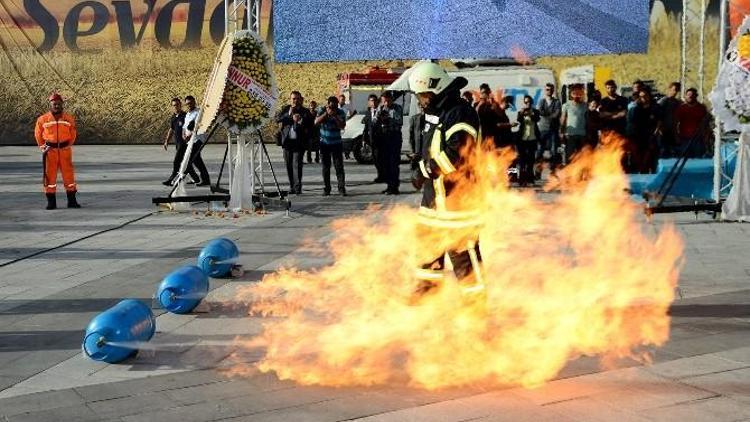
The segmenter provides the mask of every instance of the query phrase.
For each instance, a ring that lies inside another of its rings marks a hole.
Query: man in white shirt
[[[347,120],[356,114],[356,110],[352,110],[346,103],[346,98],[343,94],[338,96],[339,109],[343,111],[346,115]],[[344,151],[346,159],[350,159],[350,150]]]
[[[195,129],[196,121],[200,110],[196,105],[195,97],[189,95],[185,97],[185,103],[188,109],[183,127],[183,138],[187,143],[192,136]],[[201,179],[197,186],[210,186],[210,176],[201,156],[201,141],[197,140],[192,147],[191,158],[193,164],[200,174]]]

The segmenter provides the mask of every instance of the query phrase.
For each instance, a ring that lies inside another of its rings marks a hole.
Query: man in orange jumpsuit
[[[47,210],[56,209],[56,196],[57,176],[58,168],[61,173],[68,200],[68,208],[81,208],[76,199],[77,187],[74,176],[74,169],[72,161],[72,146],[76,140],[77,132],[74,116],[63,112],[63,99],[59,94],[54,93],[49,97],[50,111],[37,119],[35,130],[35,139],[43,155],[43,162],[44,172],[43,181],[47,202]]]

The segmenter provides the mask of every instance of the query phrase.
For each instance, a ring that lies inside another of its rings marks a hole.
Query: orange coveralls
[[[72,160],[72,146],[76,140],[77,134],[75,119],[72,115],[63,112],[59,117],[55,117],[51,111],[37,118],[35,129],[35,138],[40,149],[46,145],[48,149],[44,157],[45,168],[43,184],[45,193],[56,193],[58,167],[62,174],[63,182],[66,192],[77,192],[74,174],[74,168]]]

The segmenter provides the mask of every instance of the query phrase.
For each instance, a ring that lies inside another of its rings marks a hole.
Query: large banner
[[[96,50],[103,46],[127,49],[146,45],[151,46],[155,44],[164,48],[194,48],[220,43],[224,34],[225,9],[223,0],[11,0],[0,0],[0,24],[12,31],[20,31],[20,27],[30,34],[41,51],[61,49],[76,51]],[[263,0],[261,4],[261,37],[268,35],[271,0]]]
[[[327,0],[277,0],[274,5],[275,47],[277,61],[288,62],[343,60],[460,58],[493,58],[512,57],[514,51],[522,51],[531,56],[625,53],[645,52],[648,45],[649,17],[649,0],[391,0],[387,1],[353,0],[334,2]],[[313,34],[306,38],[299,34]]]

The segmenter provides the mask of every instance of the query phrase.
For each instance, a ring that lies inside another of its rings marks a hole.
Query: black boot
[[[56,194],[54,193],[46,193],[47,204],[46,209],[48,210],[52,210],[56,209]]]
[[[67,196],[68,203],[67,206],[69,208],[81,208],[81,205],[77,202],[76,197],[76,191],[71,191],[73,192],[66,192]]]

